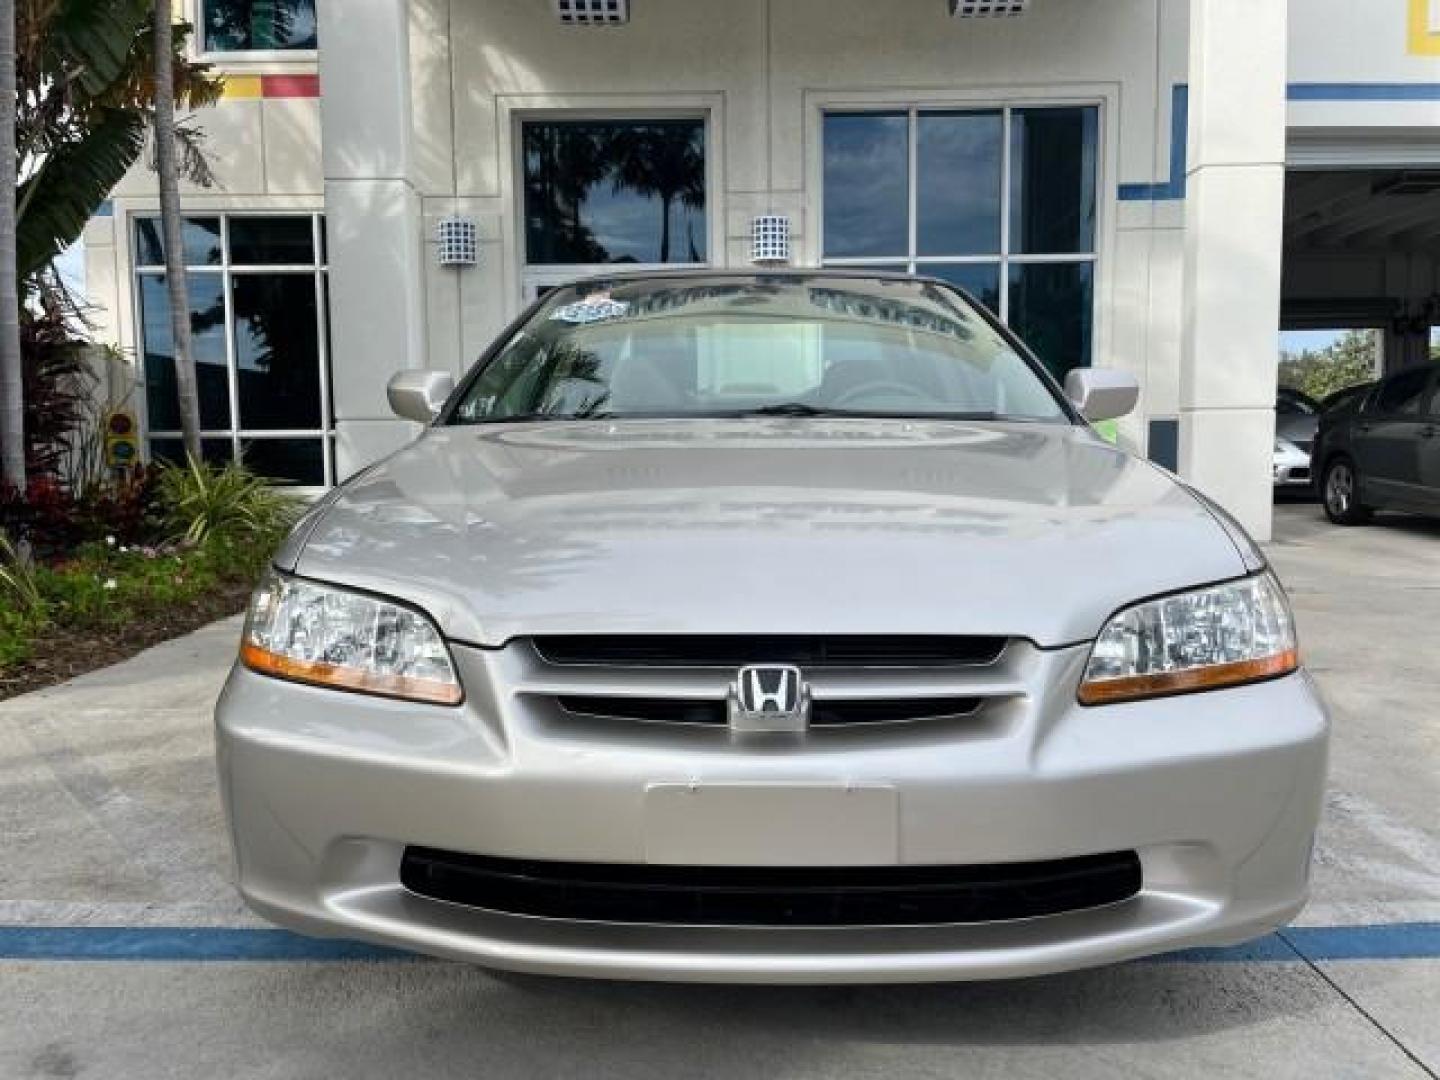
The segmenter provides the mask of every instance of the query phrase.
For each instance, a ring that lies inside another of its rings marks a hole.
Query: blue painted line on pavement
[[[1190,963],[1277,962],[1301,962],[1295,952],[1276,934],[1272,934],[1234,946],[1192,948],[1147,957],[1141,962]]]
[[[348,940],[311,938],[278,929],[258,928],[183,927],[10,927],[0,927],[0,959],[19,960],[168,961],[376,960],[402,958],[410,954]]]
[[[225,962],[242,961],[376,961],[418,959],[413,953],[345,940],[309,938],[278,929],[203,927],[56,927],[0,926],[0,960]],[[1225,948],[1194,948],[1147,958],[1149,963],[1299,962],[1301,956],[1312,961],[1440,959],[1440,922],[1290,928],[1244,944]]]
[[[1355,926],[1291,927],[1280,932],[1304,955],[1313,960],[1391,960],[1440,958],[1440,922],[1415,922],[1391,924],[1372,924]]]

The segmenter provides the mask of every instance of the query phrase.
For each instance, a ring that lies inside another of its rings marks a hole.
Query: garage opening
[[[1277,492],[1307,493],[1311,486],[1310,448],[1321,413],[1354,405],[1381,376],[1430,361],[1440,350],[1440,168],[1319,168],[1293,168],[1287,173],[1281,320],[1277,378],[1277,433],[1273,474]]]

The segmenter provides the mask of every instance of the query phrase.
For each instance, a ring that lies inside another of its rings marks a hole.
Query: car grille
[[[969,716],[980,707],[981,699],[977,697],[922,698],[894,698],[817,701],[813,703],[809,724],[815,727],[911,722]],[[561,696],[556,699],[562,709],[575,716],[616,718],[655,723],[678,723],[723,726],[728,722],[727,702],[723,699],[699,701],[669,698],[648,698],[617,696]]]
[[[997,734],[1015,714],[1003,707],[1029,696],[1033,649],[1002,637],[895,636],[619,635],[521,638],[491,655],[493,684],[499,694],[537,724],[575,736],[604,725],[630,724],[658,736],[659,727],[668,725],[695,738],[728,736],[728,697],[743,665],[761,663],[785,663],[799,666],[812,696],[809,728],[816,738],[839,738],[844,730],[878,732],[888,725],[951,724],[956,733]]]
[[[970,866],[896,866],[840,868],[763,868],[571,863],[495,858],[414,847],[404,851],[400,879],[407,890],[423,897],[510,914],[582,921],[686,925],[791,927],[928,925],[989,922],[1057,914],[1119,902],[1138,894],[1143,882],[1139,858],[1131,851],[1036,862]]]
[[[998,636],[880,635],[632,635],[586,636],[541,636],[532,640],[537,653],[549,663],[568,666],[722,667],[733,669],[749,664],[790,664],[805,667],[937,667],[982,665],[994,662],[1002,653],[1007,639]]]

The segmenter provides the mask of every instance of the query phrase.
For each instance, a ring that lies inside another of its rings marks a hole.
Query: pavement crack
[[[1275,932],[1277,937],[1318,977],[1420,1070],[1429,1080],[1440,1080],[1440,1076],[1334,980],[1292,941],[1284,927]]]

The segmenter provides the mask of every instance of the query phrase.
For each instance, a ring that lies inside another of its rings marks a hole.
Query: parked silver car
[[[506,331],[456,389],[446,374],[405,372],[390,387],[397,413],[428,424],[419,440],[337,490],[302,521],[258,590],[216,718],[219,765],[242,895],[255,910],[286,926],[531,972],[661,980],[867,982],[987,978],[1057,971],[1188,946],[1246,940],[1290,919],[1303,905],[1326,758],[1327,717],[1299,658],[1287,600],[1258,549],[1224,512],[1161,470],[1105,443],[1085,422],[1128,412],[1135,381],[1100,369],[1071,372],[1064,394],[1023,346],[971,301],[941,281],[828,271],[622,276],[555,290]]]
[[[1281,387],[1276,395],[1276,431],[1273,454],[1273,483],[1276,490],[1291,489],[1308,490],[1311,485],[1311,451],[1323,406],[1302,392],[1291,388]]]

